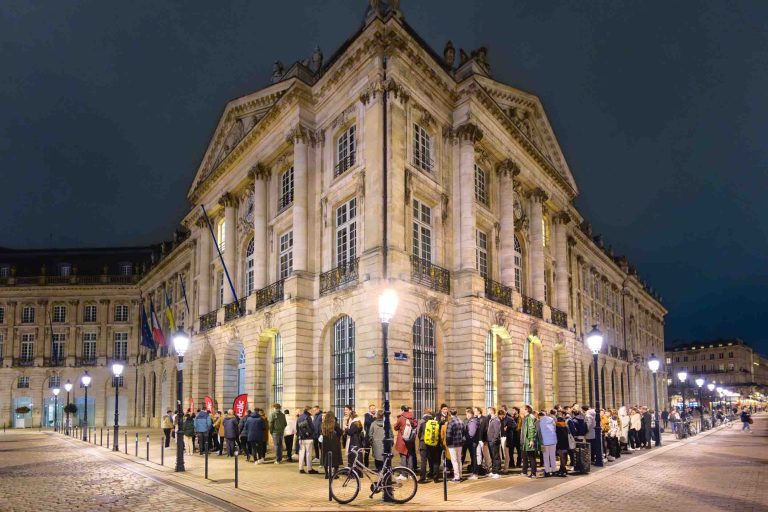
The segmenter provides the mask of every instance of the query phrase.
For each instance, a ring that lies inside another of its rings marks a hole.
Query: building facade
[[[408,403],[418,412],[445,401],[458,406],[532,403],[536,407],[594,400],[592,356],[582,340],[595,323],[606,337],[599,359],[602,404],[653,403],[652,375],[646,367],[649,355],[663,353],[665,309],[625,259],[605,248],[572,204],[578,190],[538,97],[492,79],[485,47],[467,53],[447,43],[442,56],[427,46],[389,2],[371,2],[362,27],[326,61],[318,48],[311,57],[287,68],[276,61],[271,86],[228,103],[187,195],[193,207],[181,223],[189,238],[169,246],[135,281],[134,300],[168,294],[178,321],[193,335],[184,376],[184,403],[199,406],[208,395],[223,409],[242,391],[255,407],[277,402],[289,407],[317,404],[340,412],[346,403],[361,408],[382,401],[382,334],[377,312],[378,297],[386,286],[396,289],[401,302],[389,328],[391,397],[395,404]],[[172,358],[156,357],[133,341],[137,356],[133,394],[136,412],[128,421],[156,426],[175,386]],[[0,287],[0,302],[16,287]],[[182,281],[188,297],[189,313],[180,291]],[[660,385],[660,403],[666,402],[666,386]]]

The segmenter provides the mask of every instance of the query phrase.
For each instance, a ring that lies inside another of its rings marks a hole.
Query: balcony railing
[[[618,358],[619,356],[619,351],[618,347],[614,346],[610,346],[610,350],[609,353],[611,357]]]
[[[620,349],[619,352],[619,357],[620,359],[625,361],[629,361],[628,356],[628,350],[626,349]]]
[[[65,366],[66,360],[64,357],[55,357],[51,358],[44,358],[44,366],[47,367],[60,367]]]
[[[513,303],[513,288],[488,278],[485,278],[485,294],[486,298],[507,306],[512,307]]]
[[[32,285],[36,286],[53,285],[81,285],[104,284],[132,284],[137,282],[140,276],[136,274],[131,275],[93,275],[47,276],[43,275],[39,276],[21,276],[17,277],[0,279],[0,286],[28,286]]]
[[[97,362],[97,360],[95,356],[93,357],[76,357],[75,360],[75,366],[95,366]]]
[[[338,162],[335,167],[334,174],[334,178],[339,176],[355,165],[356,159],[356,153],[353,152]]]
[[[355,259],[345,262],[335,268],[328,271],[320,275],[320,295],[322,296],[338,290],[350,284],[358,282],[358,269],[359,257]]]
[[[293,191],[289,191],[291,192],[280,195],[278,199],[278,211],[279,213],[285,210],[291,206],[293,202],[294,196]]]
[[[450,272],[446,269],[436,265],[427,260],[411,255],[411,280],[415,282],[440,292],[450,294]]]
[[[200,319],[200,332],[204,332],[216,327],[217,325],[217,311],[215,310],[201,316]]]
[[[539,318],[543,318],[543,303],[535,299],[523,295],[523,312],[529,315],[538,317]]]
[[[30,367],[34,366],[34,358],[13,358],[12,361],[12,366],[17,367]]]
[[[255,292],[256,298],[256,310],[258,310],[279,302],[284,299],[284,280],[280,280]]]
[[[567,314],[564,312],[554,308],[551,308],[551,320],[552,324],[556,325],[562,328],[567,328]]]
[[[432,172],[434,169],[434,163],[429,155],[419,151],[414,151],[413,160],[413,165],[419,168],[428,172]]]
[[[228,322],[232,320],[236,319],[245,315],[245,304],[246,298],[240,298],[237,302],[233,302],[229,304],[225,305],[225,322]]]

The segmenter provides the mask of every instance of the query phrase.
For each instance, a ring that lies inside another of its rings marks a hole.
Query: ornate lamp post
[[[85,426],[83,430],[83,441],[88,441],[89,428],[88,419],[88,387],[91,382],[91,378],[86,371],[81,377],[81,382],[85,390],[84,420]]]
[[[649,368],[652,372],[653,376],[654,406],[655,428],[654,426],[655,442],[655,446],[661,446],[658,405],[657,382],[657,372],[661,363],[656,356],[652,353],[648,361]]]
[[[714,424],[714,412],[712,396],[713,396],[713,392],[715,388],[715,384],[711,382],[706,386],[710,393],[709,392],[710,407],[710,411],[712,415],[713,421],[713,426]]]
[[[698,405],[700,413],[701,421],[701,429],[702,431],[706,430],[704,419],[704,411],[702,403],[702,387],[705,382],[704,378],[699,377],[694,381],[698,387]]]
[[[64,387],[67,393],[67,401],[66,416],[65,435],[69,435],[70,426],[69,413],[70,397],[70,393],[72,389],[72,385],[70,380],[68,379],[65,384]]]
[[[184,472],[185,470],[183,454],[184,450],[183,431],[182,433],[183,415],[182,403],[183,397],[183,382],[184,354],[189,346],[190,340],[183,330],[179,330],[173,337],[173,344],[178,356],[177,371],[177,404],[176,421],[177,431],[176,435],[177,443],[176,472]]]
[[[602,437],[602,432],[600,424],[600,403],[599,384],[598,355],[603,342],[603,337],[601,331],[594,324],[592,329],[587,336],[587,344],[593,355],[594,369],[595,405],[596,416],[595,421],[595,466],[599,467],[603,466]]]
[[[384,428],[385,432],[383,449],[385,454],[391,454],[392,448],[392,440],[390,414],[390,396],[388,346],[388,326],[396,311],[399,300],[397,294],[394,289],[386,288],[379,297],[379,315],[382,327],[383,345],[383,378],[384,400]]]
[[[677,373],[677,376],[680,382],[681,392],[683,405],[682,408],[684,412],[686,405],[685,388],[684,384],[686,381],[688,375],[686,371],[681,371]]]
[[[60,388],[57,387],[52,390],[54,397],[54,432],[58,432],[58,419],[57,415],[58,405],[58,396],[60,392]]]
[[[723,388],[718,386],[716,389],[716,391],[719,397],[719,399],[718,403],[719,407],[722,407],[723,397]]]
[[[112,367],[113,377],[113,384],[115,388],[114,422],[114,436],[113,451],[119,451],[119,442],[118,444],[119,434],[119,379],[122,374],[124,367],[121,363],[113,363]]]

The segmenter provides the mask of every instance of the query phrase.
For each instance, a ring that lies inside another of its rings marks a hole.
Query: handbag
[[[569,450],[574,450],[576,447],[576,442],[573,436],[569,431],[568,433],[568,442]]]
[[[748,422],[749,424],[753,424],[753,420],[750,416],[750,418],[748,418]]]

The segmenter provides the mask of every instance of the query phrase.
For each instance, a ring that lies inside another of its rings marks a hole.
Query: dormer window
[[[119,268],[120,275],[127,276],[133,275],[132,274],[132,264],[128,262],[123,262],[125,263],[120,263]]]
[[[8,278],[10,274],[10,267],[7,265],[0,265],[0,278]]]
[[[62,263],[60,264],[59,265],[59,270],[60,276],[65,277],[67,277],[71,275],[71,271],[72,269],[71,264],[67,263]]]
[[[334,176],[339,176],[355,165],[356,157],[356,126],[353,125],[348,128],[338,137],[336,145],[336,164]]]
[[[431,172],[434,170],[434,166],[432,158],[432,138],[426,129],[418,124],[414,123],[413,156],[413,165],[427,172]]]

